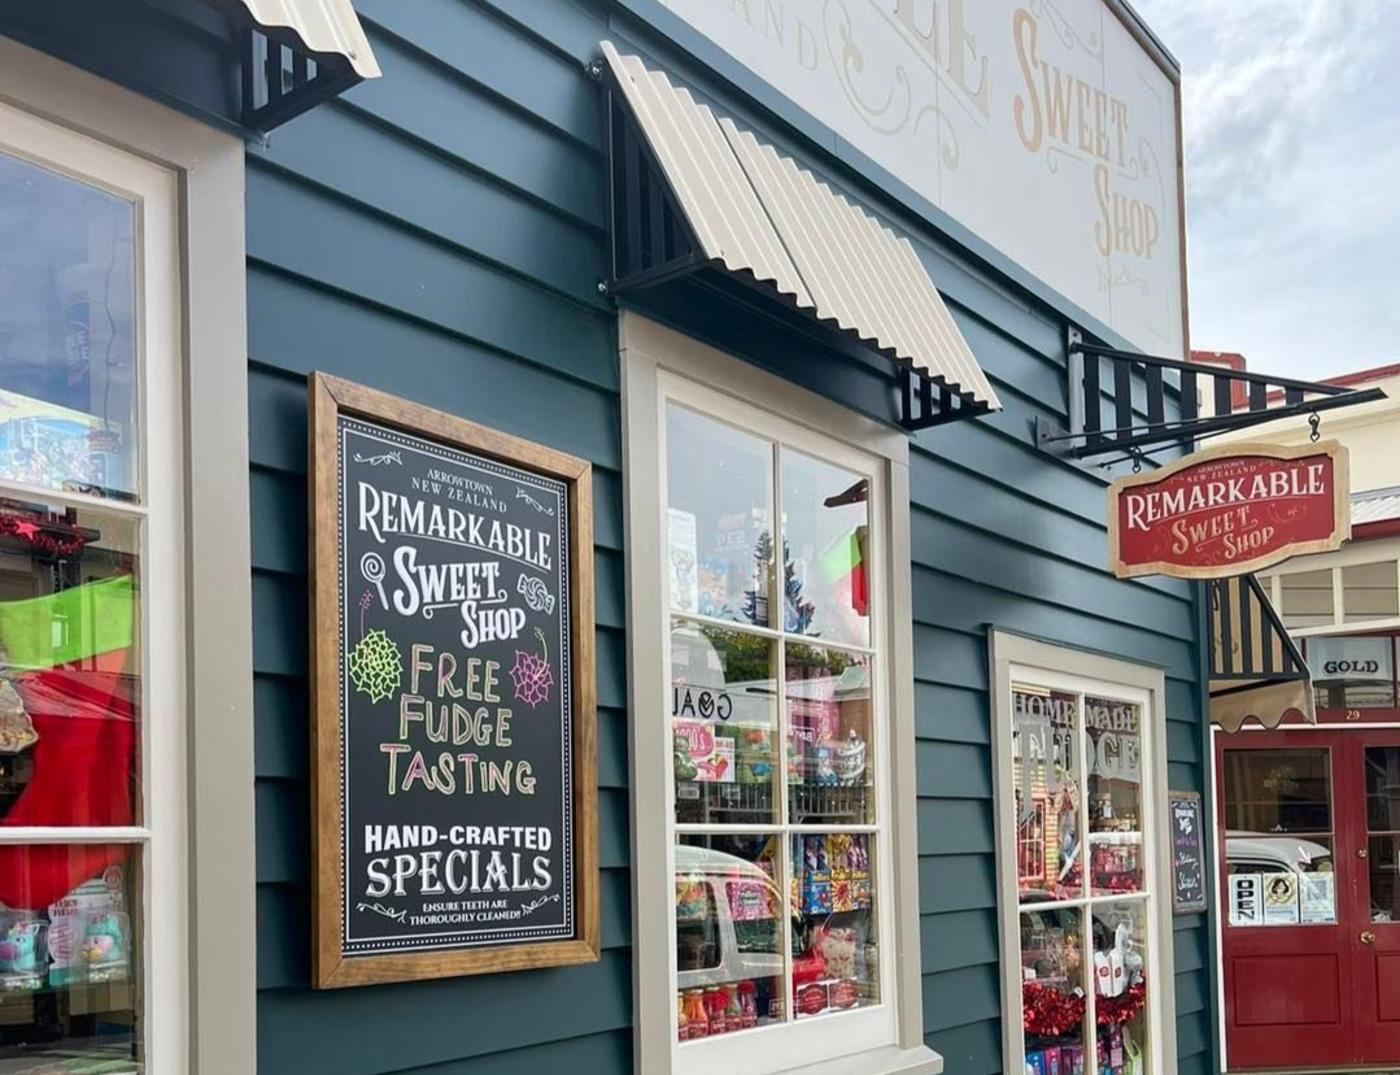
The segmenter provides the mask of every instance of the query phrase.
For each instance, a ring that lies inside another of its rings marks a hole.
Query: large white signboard
[[[862,152],[1033,274],[1149,353],[1182,356],[1183,334],[1176,87],[1102,0],[662,0],[670,9]]]

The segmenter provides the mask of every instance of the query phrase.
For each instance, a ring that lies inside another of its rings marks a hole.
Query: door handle
[[[1359,934],[1359,939],[1361,943],[1368,945],[1374,945],[1376,940],[1376,936],[1374,932],[1366,929]]]
[[[1358,849],[1356,853],[1358,858],[1363,859],[1367,859],[1369,855],[1368,849],[1364,847]]]

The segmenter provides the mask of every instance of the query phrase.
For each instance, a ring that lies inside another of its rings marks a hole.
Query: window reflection
[[[861,646],[869,645],[869,482],[853,473],[792,451],[784,451],[782,473],[784,534],[783,629],[791,633],[816,636],[839,643]]]
[[[1358,637],[1313,637],[1305,640],[1304,652],[1313,680],[1316,705],[1322,708],[1394,708],[1396,703],[1393,639],[1387,636],[1362,636]]]
[[[1079,721],[1078,696],[1030,686],[1013,687],[1012,735],[1018,850],[1018,859],[1021,863],[1020,896],[1022,903],[1047,898],[1074,898],[1082,895],[1082,853],[1083,825],[1079,771]]]
[[[1289,628],[1300,628],[1326,625],[1334,622],[1335,611],[1331,569],[1284,574],[1280,578],[1280,614],[1285,626]]]
[[[130,498],[137,493],[135,371],[135,209],[131,202],[0,152],[0,291],[0,479],[50,489],[63,489]]]

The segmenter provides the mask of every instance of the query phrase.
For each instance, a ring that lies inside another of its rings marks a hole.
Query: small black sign
[[[1173,910],[1175,914],[1199,913],[1207,909],[1206,873],[1203,834],[1201,796],[1194,792],[1170,792],[1169,797],[1169,815],[1171,834],[1173,890]]]

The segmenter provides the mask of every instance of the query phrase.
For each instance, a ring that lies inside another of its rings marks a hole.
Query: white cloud
[[[1400,73],[1389,59],[1400,46],[1400,3],[1387,0],[1139,0],[1138,8],[1182,63],[1187,164],[1192,340],[1197,347],[1244,351],[1253,368],[1316,378],[1400,360]]]

